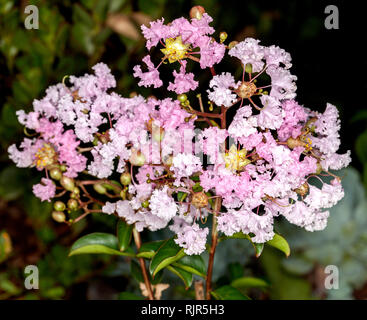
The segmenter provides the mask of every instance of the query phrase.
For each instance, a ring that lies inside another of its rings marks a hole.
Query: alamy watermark
[[[24,287],[29,290],[35,289],[39,289],[39,271],[37,266],[35,265],[29,265],[25,267],[24,272],[25,276]]]
[[[330,30],[335,29],[339,29],[339,10],[337,6],[335,5],[329,5],[325,7],[324,13],[328,15],[327,16],[325,19],[324,24],[326,29]]]
[[[29,15],[25,18],[24,24],[25,28],[29,30],[32,29],[39,29],[39,11],[37,6],[33,5],[27,5],[24,10],[24,13]]]
[[[324,282],[325,289],[330,290],[335,290],[339,289],[339,270],[337,266],[333,265],[329,265],[325,267],[324,272],[326,276]]]

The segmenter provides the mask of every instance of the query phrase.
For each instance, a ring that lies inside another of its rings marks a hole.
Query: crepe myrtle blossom
[[[187,59],[199,62],[201,68],[203,69],[212,67],[221,61],[225,52],[225,45],[217,42],[211,37],[215,30],[209,24],[213,20],[207,13],[203,13],[188,20],[182,17],[174,20],[168,24],[164,24],[164,19],[151,22],[149,27],[142,25],[141,28],[144,36],[147,41],[146,46],[148,50],[159,45],[163,47],[159,49],[163,55],[160,63],[155,67],[148,54],[143,60],[147,67],[147,71],[143,72],[141,66],[138,65],[134,67],[134,76],[140,79],[139,85],[147,87],[152,86],[155,88],[160,87],[164,84],[159,76],[158,69],[164,61],[168,60],[169,64],[178,62],[180,66],[180,71],[173,70],[174,81],[169,83],[168,90],[175,91],[178,95],[197,88],[198,82],[194,80],[194,74],[186,72]]]
[[[208,98],[218,106],[224,106],[228,108],[239,102],[241,107],[246,99],[250,104],[260,112],[258,118],[260,127],[264,128],[277,129],[282,122],[283,118],[280,108],[281,101],[295,98],[296,94],[296,87],[295,82],[297,78],[289,72],[289,68],[292,67],[290,54],[284,50],[276,46],[265,47],[259,44],[260,41],[252,38],[247,38],[243,41],[238,43],[234,43],[228,52],[229,55],[240,60],[242,65],[242,79],[238,82],[229,72],[223,72],[222,74],[214,76],[209,85]]]
[[[60,211],[60,201],[66,201],[65,208],[68,212],[80,210],[84,213],[74,220],[68,216],[65,222],[71,225],[93,212],[112,214],[134,226],[135,231],[168,229],[174,233],[174,241],[189,255],[199,255],[205,250],[208,237],[215,249],[218,232],[228,236],[239,232],[248,235],[253,243],[265,243],[274,237],[274,222],[282,215],[291,223],[310,231],[322,230],[326,226],[330,208],[343,198],[344,193],[340,178],[332,171],[347,167],[351,160],[349,151],[339,155],[341,124],[337,108],[328,103],[324,112],[315,112],[296,101],[296,77],[290,73],[291,55],[277,46],[262,46],[259,40],[247,38],[243,41],[224,44],[226,37],[221,32],[218,43],[213,37],[215,30],[209,25],[213,18],[199,9],[190,20],[182,17],[168,23],[161,19],[142,27],[148,51],[158,46],[162,60],[157,66],[150,53],[142,59],[147,67],[135,66],[133,71],[141,86],[167,89],[166,96],[145,98],[137,93],[126,99],[112,90],[117,82],[106,65],[100,62],[92,68],[93,73],[80,76],[68,76],[62,82],[49,87],[43,97],[34,101],[32,110],[27,113],[22,110],[17,111],[19,122],[24,126],[27,137],[18,145],[11,145],[8,150],[9,156],[18,167],[35,167],[42,177],[39,183],[33,186],[33,193],[44,202],[59,199],[56,211]],[[241,62],[242,78],[237,79],[227,71],[217,74],[214,68],[225,58]],[[199,82],[200,76],[189,71],[189,60],[199,63],[202,69],[210,68],[212,76],[208,84]],[[178,67],[166,84],[162,82],[158,69],[164,61]],[[208,105],[198,96],[198,100],[190,99],[185,93],[194,90],[207,93]],[[210,238],[207,220],[216,223]],[[212,267],[214,253],[210,252],[209,263]],[[226,113],[230,107],[234,117]]]

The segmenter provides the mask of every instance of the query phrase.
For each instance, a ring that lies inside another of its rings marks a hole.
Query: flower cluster
[[[328,210],[344,196],[340,178],[328,170],[337,170],[347,166],[351,160],[349,151],[345,154],[336,153],[340,145],[338,109],[329,103],[323,113],[315,112],[300,105],[296,100],[296,77],[290,73],[291,55],[277,46],[261,46],[259,41],[251,38],[225,45],[225,37],[222,32],[218,43],[212,36],[215,30],[209,24],[213,19],[205,12],[191,19],[179,18],[166,25],[163,19],[142,27],[148,50],[161,44],[162,61],[156,68],[149,54],[142,59],[149,70],[143,72],[140,66],[134,67],[134,76],[140,79],[139,86],[164,87],[178,94],[177,99],[136,96],[125,98],[109,90],[117,84],[107,65],[100,63],[93,67],[94,74],[68,78],[68,85],[64,82],[50,87],[42,100],[34,100],[32,112],[17,111],[18,119],[26,128],[27,138],[18,146],[9,146],[9,157],[20,167],[35,167],[45,175],[33,189],[35,195],[45,202],[58,197],[67,198],[66,207],[61,200],[55,202],[55,216],[60,221],[73,222],[62,215],[64,210],[83,210],[86,214],[97,211],[117,215],[140,231],[147,229],[154,231],[167,227],[176,234],[175,240],[189,255],[203,253],[210,228],[206,225],[208,218],[215,219],[218,231],[228,236],[241,232],[250,236],[254,243],[263,243],[272,239],[274,219],[282,215],[290,222],[311,231],[322,230],[327,225]],[[242,78],[237,80],[229,71],[215,75],[214,66],[222,61],[226,53],[234,63],[241,62]],[[188,60],[210,70],[211,78],[208,88],[200,87],[195,75],[186,71]],[[158,68],[165,59],[171,64],[178,62],[179,70],[173,70],[174,81],[165,86],[160,78]],[[195,108],[184,93],[193,90],[206,91],[209,107],[207,111],[199,95],[200,108]],[[228,108],[237,109],[231,122],[227,117]],[[320,175],[330,177],[321,179]]]

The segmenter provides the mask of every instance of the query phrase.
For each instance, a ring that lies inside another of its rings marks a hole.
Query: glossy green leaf
[[[150,264],[150,272],[153,277],[161,270],[176,261],[182,258],[185,254],[184,249],[176,244],[173,238],[172,238],[165,241],[153,257]]]
[[[186,271],[200,276],[204,278],[206,277],[206,266],[204,261],[202,257],[198,255],[187,256],[187,255],[185,256],[179,260],[173,263],[172,266],[181,268],[182,269]]]
[[[174,265],[169,265],[168,264],[167,269],[179,277],[184,283],[186,289],[190,287],[192,283],[193,279],[193,277],[192,273],[186,271],[180,268],[176,267],[172,266]]]
[[[288,243],[283,237],[278,234],[275,234],[272,240],[271,240],[265,243],[281,251],[288,257],[290,254],[290,248]]]
[[[132,234],[133,225],[131,225],[127,224],[124,220],[120,219],[117,224],[117,228],[118,246],[120,251],[125,251],[129,246],[131,240]]]
[[[246,239],[250,241],[254,248],[256,257],[260,257],[260,256],[262,253],[264,246],[264,244],[262,243],[254,243],[251,239],[251,238],[248,234],[244,234],[241,232],[237,232],[239,233],[236,233],[231,236],[224,236],[220,238],[220,241],[227,239]]]
[[[135,279],[139,282],[144,282],[144,278],[139,263],[134,260],[132,260],[131,263],[130,268],[131,266],[131,273]],[[150,274],[148,274],[151,284],[154,285],[160,283],[163,277],[163,270],[162,270],[156,274],[154,278],[152,278]]]
[[[134,253],[132,251],[120,252],[118,249],[118,241],[117,237],[111,234],[105,233],[93,233],[85,236],[77,240],[72,246],[70,250],[69,256],[81,254],[108,254],[115,255],[134,256]]]
[[[231,282],[231,286],[238,289],[243,288],[255,288],[253,287],[260,288],[264,288],[269,286],[269,284],[264,280],[259,278],[253,277],[240,277],[242,278],[235,279],[235,280]]]
[[[145,258],[149,259],[153,258],[153,257],[158,250],[163,244],[166,241],[164,240],[158,240],[160,241],[155,241],[144,243],[142,245],[137,255],[138,258]]]
[[[212,296],[217,300],[250,300],[250,298],[243,294],[237,289],[231,286],[227,285],[225,285],[211,292]]]

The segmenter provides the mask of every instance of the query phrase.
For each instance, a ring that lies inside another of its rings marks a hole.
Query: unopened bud
[[[54,209],[57,211],[64,211],[66,208],[65,204],[61,201],[56,201],[54,204]]]
[[[220,37],[220,43],[222,43],[227,39],[228,35],[226,32],[220,32],[219,39]]]
[[[53,211],[52,213],[52,217],[55,221],[60,223],[64,222],[66,218],[64,213],[60,211]]]
[[[61,165],[60,168],[61,171],[64,172],[67,170],[66,166],[65,165]]]
[[[144,155],[141,151],[134,149],[133,148],[129,159],[129,160],[132,165],[137,166],[143,166],[145,164],[145,160],[146,160]]]
[[[205,12],[205,9],[201,6],[195,6],[193,7],[192,7],[189,14],[191,19],[196,19],[200,20]]]
[[[60,180],[62,176],[62,173],[60,169],[58,168],[52,168],[50,171],[50,177],[55,180]]]
[[[67,190],[72,192],[74,189],[75,185],[74,180],[68,177],[64,176],[62,176],[60,180],[60,184]]]
[[[146,200],[145,201],[141,203],[142,207],[144,208],[148,208],[149,206],[149,202],[150,201]]]
[[[182,103],[184,103],[187,99],[187,95],[185,94],[179,94],[177,97],[178,100]]]
[[[130,173],[124,172],[126,173],[122,173],[120,177],[120,181],[122,185],[126,186],[130,184],[131,182],[131,177]]]
[[[106,189],[102,184],[94,184],[93,187],[96,192],[100,194],[105,194],[107,190]]]
[[[67,205],[68,209],[73,210],[71,211],[78,209],[78,207],[79,205],[77,200],[73,199],[69,199],[67,203]]]

